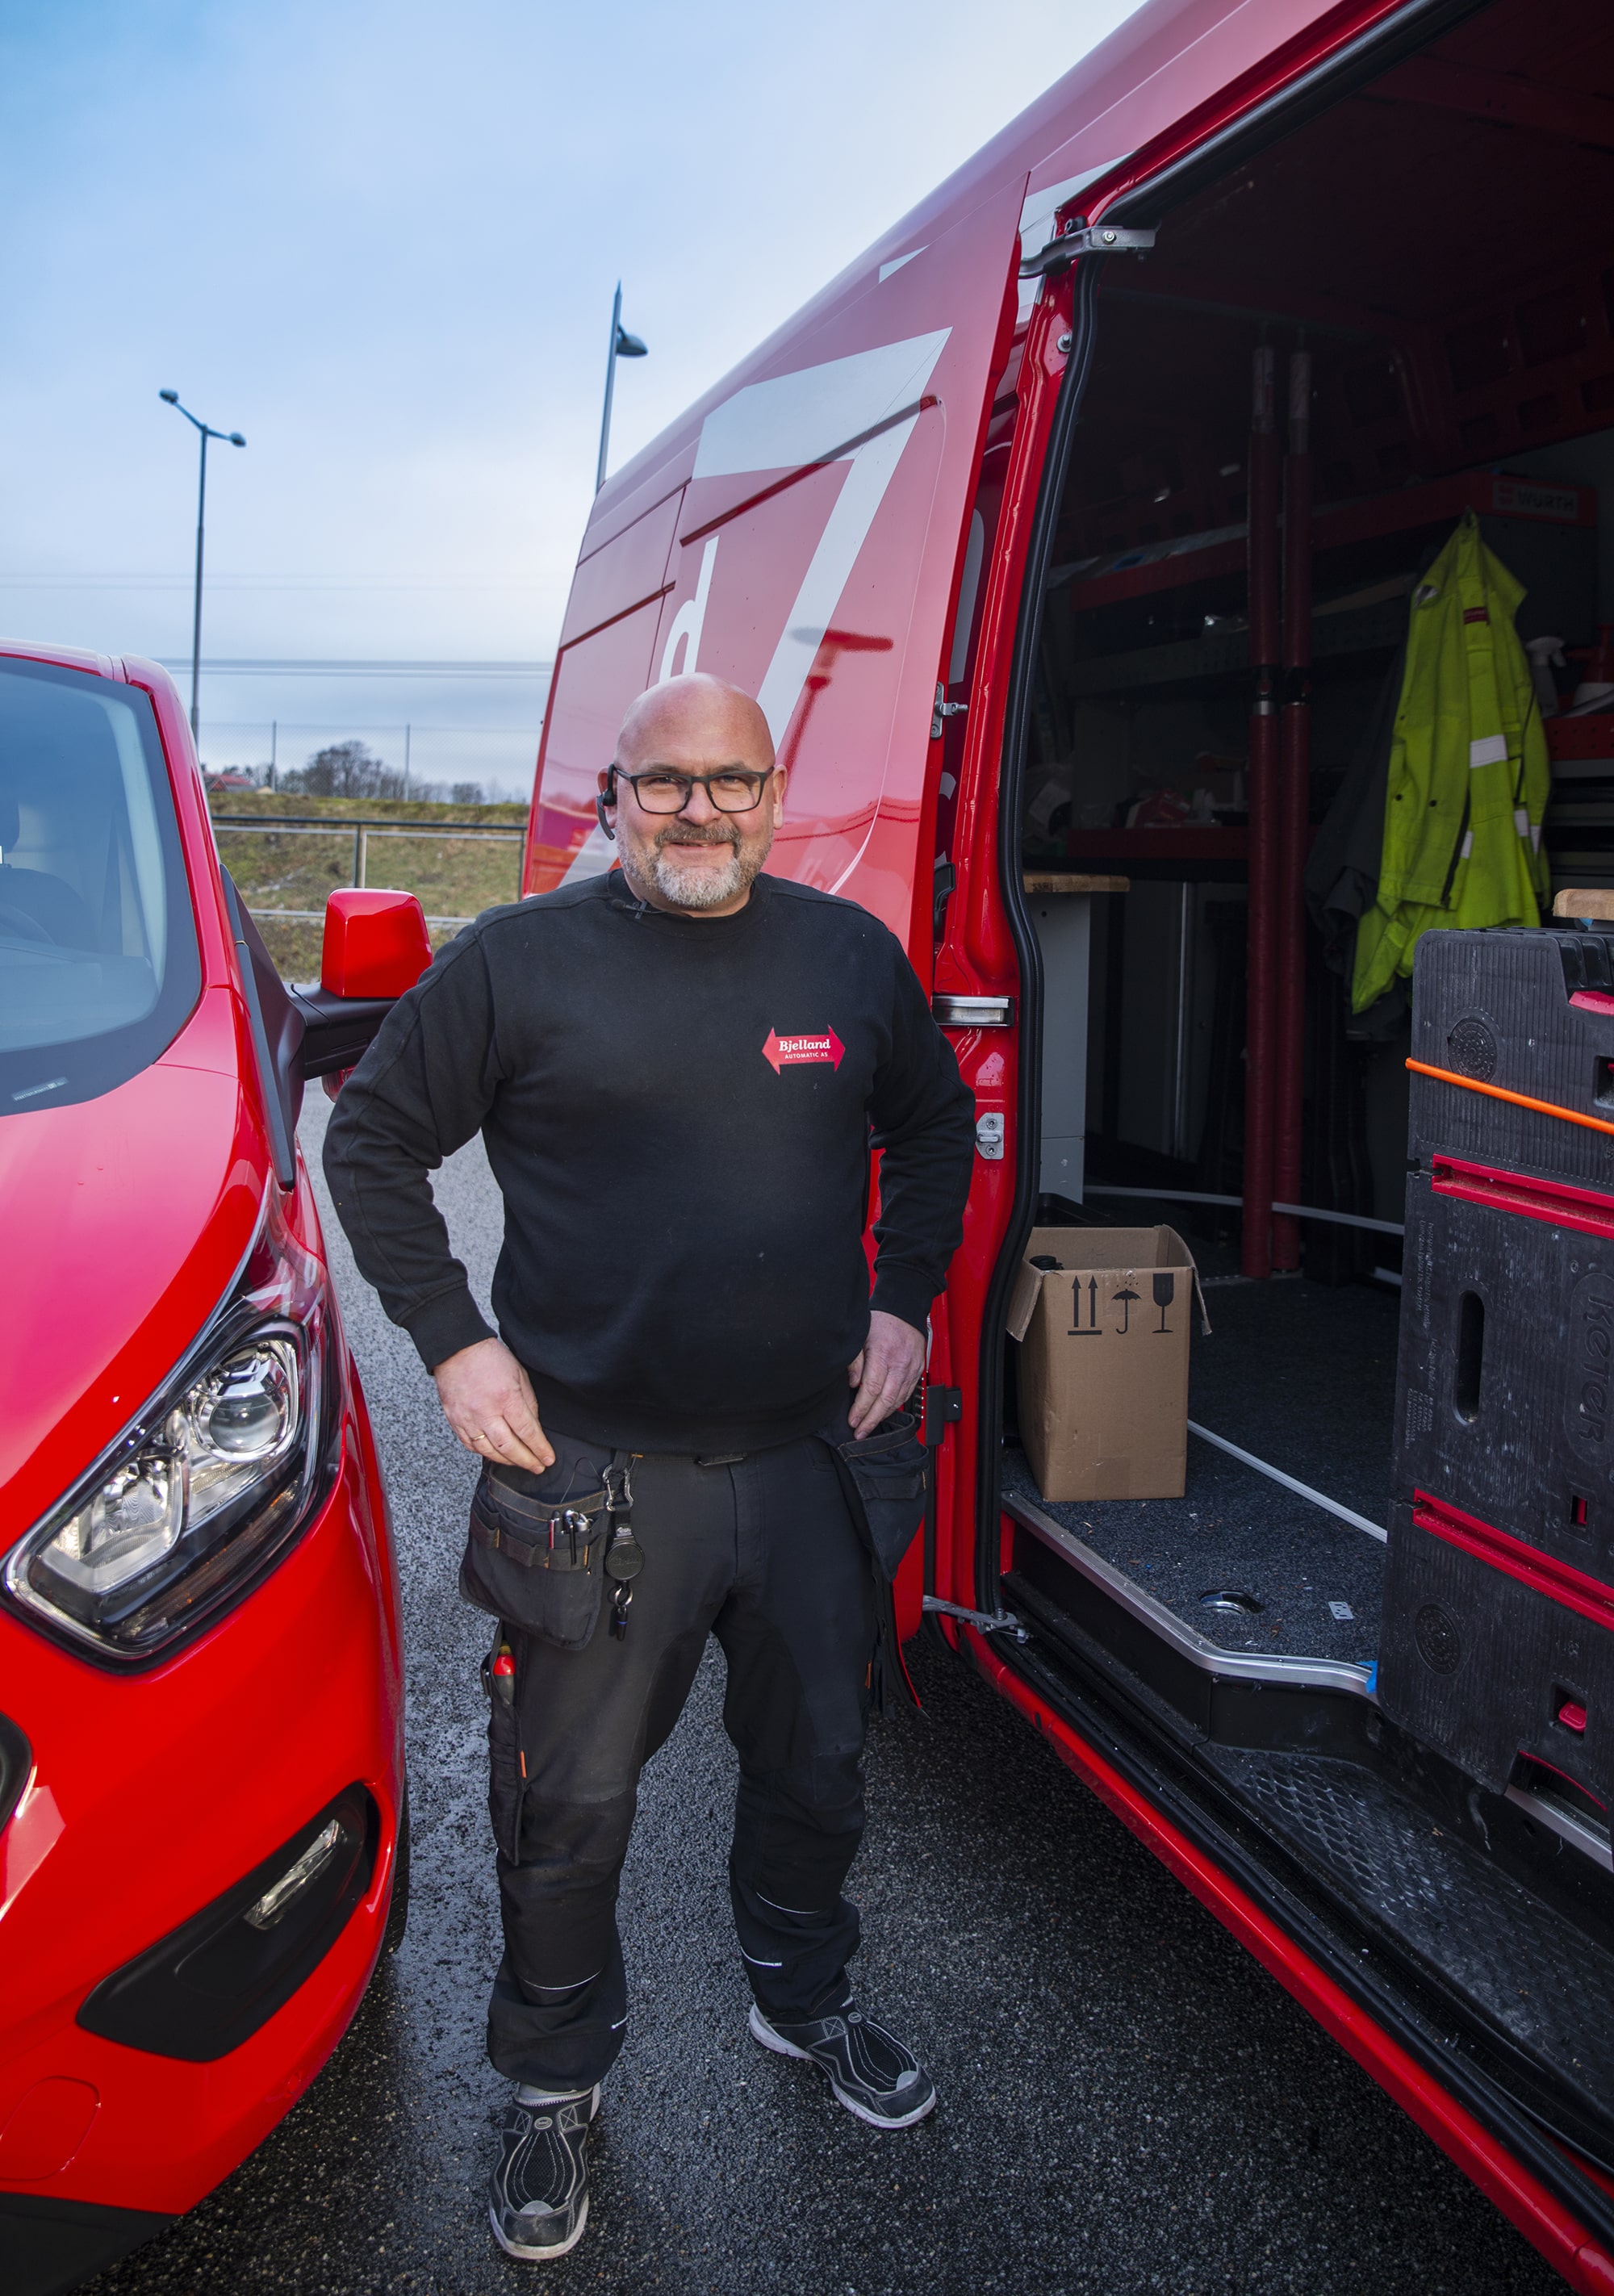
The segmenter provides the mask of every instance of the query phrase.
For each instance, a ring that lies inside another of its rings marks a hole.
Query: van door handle
[[[1014,1025],[1016,1002],[1012,996],[992,996],[938,994],[930,998],[933,1016],[940,1027],[960,1029],[1006,1028]]]

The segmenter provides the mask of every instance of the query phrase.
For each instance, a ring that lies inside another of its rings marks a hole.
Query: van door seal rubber
[[[1096,303],[1102,258],[1088,255],[1076,266],[1071,347],[1060,386],[1031,530],[1005,709],[999,808],[1000,890],[1019,963],[1020,1024],[1014,1204],[1005,1238],[985,1298],[980,1348],[979,1431],[979,1454],[976,1552],[977,1608],[990,1616],[1000,1612],[997,1523],[1000,1502],[1000,1430],[1003,1408],[1003,1346],[1009,1291],[1032,1225],[1041,1152],[1040,1107],[1044,980],[1040,947],[1025,902],[1020,853],[1020,804],[1046,582],[1079,413],[1092,365],[1096,335]]]
[[[1095,204],[1092,218],[1132,226],[1158,224],[1164,214],[1219,176],[1245,162],[1256,153],[1492,4],[1492,0],[1406,0],[1406,4],[1361,32],[1296,78],[1289,81],[1195,146],[1106,206]]]

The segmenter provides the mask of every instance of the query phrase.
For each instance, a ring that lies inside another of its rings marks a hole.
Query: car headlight
[[[3,1575],[6,1594],[35,1620],[101,1656],[127,1663],[163,1656],[255,1586],[307,1521],[327,1484],[336,1415],[327,1391],[326,1277],[319,1261],[292,1237],[273,1186],[242,1272],[201,1339],[169,1380],[60,1505],[12,1549]]]

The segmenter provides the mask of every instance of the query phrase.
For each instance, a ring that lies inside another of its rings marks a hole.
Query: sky
[[[298,765],[325,739],[362,737],[414,774],[527,794],[555,637],[592,493],[612,289],[651,356],[619,365],[611,457],[616,468],[1129,13],[1129,0],[822,0],[809,12],[731,1],[583,7],[534,0],[0,0],[0,632],[168,661],[188,697],[198,438],[159,390],[249,445],[209,447],[201,713],[204,761]]]

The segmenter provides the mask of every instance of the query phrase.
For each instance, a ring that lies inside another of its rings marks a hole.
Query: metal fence
[[[352,831],[352,886],[363,889],[366,882],[371,837],[437,838],[453,841],[514,843],[520,849],[514,898],[520,898],[524,877],[525,826],[446,822],[403,823],[383,818],[212,814],[216,830],[275,834],[340,836]],[[323,911],[261,908],[250,904],[254,916],[295,922],[321,922]],[[471,917],[427,916],[428,927],[460,928],[474,921]]]

